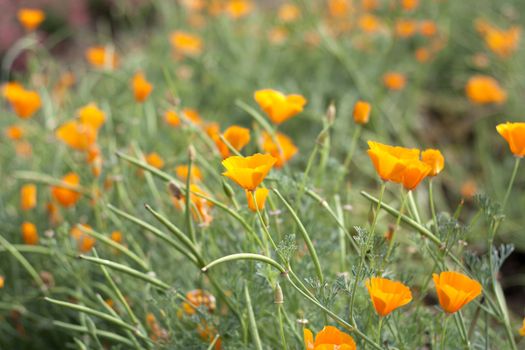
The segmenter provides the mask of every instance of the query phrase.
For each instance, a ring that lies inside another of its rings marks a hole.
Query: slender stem
[[[434,225],[434,229],[437,236],[439,236],[439,230],[436,213],[433,192],[433,178],[430,178],[429,183],[429,190],[428,188],[429,194],[430,208]]]
[[[410,207],[411,210],[416,222],[420,224],[421,224],[421,221],[416,203],[412,191],[409,191],[408,195]]]
[[[516,157],[514,166],[512,174],[508,185],[504,199],[502,203],[502,211],[504,210],[514,183],[517,174],[521,159],[520,157]]]
[[[194,155],[192,151],[188,151],[189,154],[187,164],[187,168],[186,189],[185,208],[185,212],[186,226],[190,237],[192,242],[196,245],[196,239],[195,232],[191,215],[191,202],[192,204],[191,195],[191,175],[192,166]]]
[[[397,217],[395,226],[393,230],[392,235],[390,238],[388,249],[382,264],[381,270],[383,270],[385,265],[388,261],[393,249],[395,238],[396,233],[399,227],[401,218],[403,214],[403,211],[405,207],[407,195],[408,192],[403,191],[402,198],[401,206],[399,211],[399,215]]]
[[[262,350],[262,345],[259,334],[255,317],[252,306],[250,295],[248,289],[246,282],[244,286],[244,291],[246,303],[250,325],[250,332],[252,336],[252,339],[257,350]]]
[[[443,350],[445,349],[446,341],[446,335],[448,323],[448,321],[450,317],[446,314],[444,314],[444,320],[442,328],[441,343],[441,350]]]
[[[354,132],[351,140],[351,144],[348,152],[343,164],[344,170],[345,175],[349,172],[349,168],[357,145],[358,140],[362,130],[362,125],[358,124],[354,130]]]
[[[381,343],[381,332],[383,324],[384,318],[385,317],[380,316],[379,319],[377,334],[377,341],[380,345]]]
[[[287,350],[288,349],[286,340],[286,336],[284,328],[283,315],[283,308],[282,304],[278,304],[277,307],[279,325],[279,329],[281,341],[282,346],[283,350]]]

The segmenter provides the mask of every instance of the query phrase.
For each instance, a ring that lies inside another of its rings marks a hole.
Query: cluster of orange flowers
[[[429,149],[422,152],[418,149],[412,149],[396,146],[385,145],[377,142],[369,141],[368,143],[369,147],[368,154],[378,174],[383,181],[391,181],[397,183],[401,183],[406,190],[414,190],[422,180],[428,176],[434,176],[440,173],[444,167],[444,158],[439,150]]]
[[[433,274],[433,279],[440,304],[443,310],[448,314],[452,314],[458,311],[482,293],[482,286],[476,281],[461,273],[450,271],[446,271],[439,274]],[[402,283],[384,278],[375,277],[366,281],[366,286],[374,308],[380,317],[385,317],[396,309],[410,303],[412,296],[410,289]],[[356,345],[354,339],[349,335],[331,326],[327,326],[317,333],[314,341],[313,333],[308,329],[304,329],[304,338],[305,348],[309,350],[318,350],[335,348],[339,349],[356,350]]]
[[[518,48],[521,35],[521,28],[517,26],[514,26],[506,30],[501,29],[482,19],[475,20],[475,28],[483,38],[487,47],[488,48],[499,57],[506,58],[512,55]]]

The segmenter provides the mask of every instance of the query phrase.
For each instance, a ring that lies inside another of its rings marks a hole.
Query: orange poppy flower
[[[164,113],[164,119],[166,123],[174,127],[176,127],[180,126],[181,122],[181,121],[178,115],[175,111],[169,110]]]
[[[444,168],[445,160],[443,156],[439,150],[433,149],[427,149],[421,153],[421,157],[422,161],[431,167],[431,172],[430,170],[429,176],[435,176],[441,172]]]
[[[378,17],[368,13],[365,13],[359,17],[358,22],[359,27],[363,32],[368,33],[374,33],[378,32],[381,27],[381,22],[379,18]]]
[[[395,29],[396,35],[402,38],[406,38],[411,37],[416,33],[417,29],[417,25],[415,21],[407,19],[401,19],[395,22]]]
[[[383,278],[373,277],[365,282],[367,288],[372,302],[377,313],[381,316],[386,316],[394,310],[409,303],[412,299],[412,295],[410,289],[402,283]]]
[[[118,67],[120,59],[112,47],[94,46],[96,47],[91,47],[86,50],[85,55],[87,60],[93,67],[101,69],[113,69]]]
[[[376,142],[368,141],[369,149],[367,152],[378,174],[383,181],[387,181],[402,182],[402,173],[406,166],[407,161],[411,161],[418,160],[420,151],[416,149],[410,149],[402,147],[386,145]]]
[[[438,274],[433,274],[433,278],[440,305],[448,313],[455,313],[482,293],[482,288],[481,284],[465,275],[457,272],[448,271]]]
[[[26,119],[32,117],[34,113],[40,109],[42,103],[39,94],[35,91],[27,90],[21,85],[15,82],[11,82],[4,85],[2,89],[3,95],[9,102],[12,108],[19,118]]]
[[[507,98],[507,94],[505,90],[501,88],[498,82],[493,78],[488,76],[480,75],[475,75],[469,79],[466,85],[466,93],[470,101],[476,104],[492,104],[490,103],[500,104],[505,102]]]
[[[81,227],[88,230],[92,230],[92,228],[90,225],[86,224],[78,224],[71,228],[70,232],[70,236],[77,240],[81,238],[84,234],[80,227]]]
[[[255,212],[257,211],[257,207],[260,210],[264,209],[266,199],[270,191],[266,188],[257,188],[255,191],[255,202],[251,191],[246,190],[246,195],[249,209]]]
[[[372,11],[378,9],[379,5],[379,4],[378,0],[361,0],[361,8],[367,11]]]
[[[250,142],[250,131],[249,129],[234,125],[229,127],[224,131],[223,136],[233,148],[239,151]],[[224,144],[218,135],[215,135],[213,138],[218,147],[219,150],[224,159],[231,155],[228,147]]]
[[[418,48],[415,52],[415,56],[418,62],[423,63],[427,62],[431,58],[431,54],[430,50],[424,47],[420,47],[422,48]]]
[[[132,80],[132,86],[134,94],[134,97],[137,102],[144,102],[149,96],[153,89],[153,85],[147,81],[143,73],[138,71],[134,76]]]
[[[203,49],[203,45],[202,40],[199,36],[188,33],[181,31],[174,31],[170,36],[170,40],[171,44],[177,53],[184,55],[195,56],[201,53]]]
[[[195,165],[192,165],[191,170],[191,177],[190,181],[193,182],[197,182],[202,180],[202,173],[199,167]],[[176,167],[176,173],[179,178],[185,182],[188,176],[188,166],[186,165],[181,165]]]
[[[229,0],[226,6],[226,12],[231,18],[236,19],[243,17],[247,15],[251,12],[253,7],[253,3],[251,1],[247,0]]]
[[[304,337],[304,342],[306,350],[328,350],[332,349],[345,350],[356,350],[356,344],[353,338],[349,335],[339,330],[335,327],[331,326],[325,326],[322,330],[318,332],[314,339],[313,333],[309,329],[305,328],[303,331]]]
[[[513,123],[507,122],[496,126],[497,131],[508,143],[511,151],[515,156],[520,158],[525,156],[525,123]]]
[[[197,195],[198,194],[204,195],[210,198],[210,195],[195,184],[191,184],[190,189],[191,193],[190,198],[192,205],[191,211],[194,219],[199,222],[203,226],[207,226],[213,221],[213,217],[210,213],[213,203]],[[175,206],[179,209],[184,208],[185,196],[181,196],[179,197],[173,197],[173,202]]]
[[[406,11],[412,11],[415,9],[419,6],[419,0],[402,0],[401,2],[402,8]]]
[[[196,289],[186,293],[186,299],[188,300],[182,303],[182,307],[184,311],[187,315],[193,315],[196,313],[196,309],[201,307],[205,308],[208,312],[213,313],[216,308],[216,300],[214,296],[210,293],[204,290]]]
[[[412,190],[416,188],[422,180],[424,180],[429,173],[431,172],[432,168],[431,166],[417,159],[405,161],[405,167],[400,174],[401,178],[401,182],[405,189]]]
[[[478,19],[475,23],[476,29],[483,37],[486,45],[492,52],[501,57],[506,58],[513,54],[518,48],[521,35],[521,28],[517,26],[512,27],[507,30],[504,30],[497,27],[482,19]]]
[[[20,197],[21,209],[25,211],[32,209],[36,207],[37,199],[37,189],[36,185],[32,184],[27,184],[23,186],[22,187],[20,191]]]
[[[97,136],[97,131],[91,125],[83,123],[79,121],[74,120],[66,122],[58,128],[55,132],[57,138],[68,146],[76,150],[83,151],[87,151],[95,144]]]
[[[254,97],[260,107],[269,117],[274,124],[279,124],[293,117],[303,111],[304,106],[308,101],[301,95],[294,94],[290,95],[285,95],[278,91],[270,89],[265,89],[263,90],[259,90],[255,92]]]
[[[38,244],[39,238],[36,226],[32,223],[28,222],[23,222],[21,228],[22,238],[25,244],[30,245],[34,245]]]
[[[271,44],[279,45],[285,42],[289,36],[289,33],[287,29],[282,27],[273,27],[268,33],[268,39]]]
[[[525,318],[524,318],[522,323],[522,327],[520,328],[519,333],[521,336],[525,337]],[[1,284],[0,286],[1,288]]]
[[[5,129],[5,133],[6,137],[12,140],[16,141],[22,139],[22,138],[24,135],[24,131],[22,127],[15,125],[11,125],[13,126],[10,126]]]
[[[462,197],[468,200],[472,199],[477,192],[477,185],[475,181],[471,179],[464,181],[461,187],[460,192]]]
[[[80,122],[83,124],[91,126],[93,129],[97,130],[104,124],[105,120],[105,113],[100,109],[99,109],[95,103],[91,103],[82,107],[77,111]]]
[[[196,125],[202,125],[203,123],[203,121],[198,111],[194,109],[190,108],[184,108],[182,111],[183,116],[187,118],[190,122]]]
[[[276,139],[277,143],[275,143],[273,137],[266,132],[262,132],[262,143],[261,148],[267,153],[271,154],[276,160],[275,167],[280,168],[284,166],[287,162],[297,154],[298,149],[289,137],[283,134],[278,132],[276,135]]]
[[[146,162],[150,165],[158,169],[160,169],[164,167],[164,161],[160,156],[158,153],[154,152],[150,153],[146,156]]]
[[[70,207],[75,205],[77,201],[81,198],[81,193],[76,191],[58,186],[52,186],[51,190],[53,198],[61,205],[65,207]],[[80,179],[78,175],[74,173],[68,173],[62,178],[62,182],[72,186],[78,186],[80,182]]]
[[[436,35],[438,30],[435,22],[431,20],[424,20],[419,23],[419,31],[422,36],[429,37]]]
[[[42,10],[38,9],[26,8],[22,8],[17,12],[17,16],[18,20],[26,30],[31,31],[35,30],[45,19],[45,14]]]
[[[280,7],[278,11],[278,18],[283,22],[287,23],[296,21],[300,16],[301,12],[300,8],[296,5],[291,3],[285,3],[280,6]]]
[[[77,242],[78,250],[83,253],[87,253],[88,252],[93,248],[96,243],[96,239],[88,235],[85,234],[81,236]]]
[[[329,0],[328,3],[328,8],[329,12],[332,17],[343,17],[347,15],[350,11],[352,9],[352,5],[350,0]]]
[[[364,124],[368,123],[371,110],[371,106],[370,103],[359,100],[355,104],[354,108],[353,113],[354,120],[356,124]]]
[[[0,274],[0,288],[1,290],[4,286],[4,282],[5,282],[4,276],[1,276]]]
[[[383,77],[383,82],[384,84],[388,89],[397,91],[401,90],[405,87],[406,83],[406,78],[403,74],[396,72],[387,72]]]
[[[197,331],[202,339],[209,342],[212,342],[218,333],[216,328],[215,327],[204,320],[203,319],[199,325],[198,323],[197,330]],[[220,350],[221,348],[222,341],[220,337],[219,337],[216,342],[214,348],[216,350]]]
[[[268,154],[257,154],[247,157],[237,156],[232,156],[222,161],[222,164],[227,170],[222,174],[231,179],[244,189],[252,191],[256,189],[258,185],[262,182],[277,160],[277,159]]]
[[[110,236],[110,239],[115,242],[121,244],[123,241],[123,236],[121,232],[119,231],[113,231]]]

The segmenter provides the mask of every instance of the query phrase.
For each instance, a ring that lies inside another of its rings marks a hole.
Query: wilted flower
[[[170,36],[170,40],[171,44],[175,50],[175,52],[184,55],[194,56],[198,55],[202,52],[203,46],[202,40],[199,36],[181,31],[174,31]]]
[[[482,293],[482,288],[481,284],[465,275],[457,272],[448,271],[438,274],[433,274],[433,278],[440,305],[446,313],[455,313]]]
[[[86,59],[93,67],[103,69],[115,69],[118,65],[120,60],[114,49],[112,47],[94,46],[96,47],[91,47],[86,50],[85,55]]]
[[[335,327],[331,326],[325,326],[322,330],[317,333],[315,337],[315,342],[313,334],[309,329],[305,328],[303,332],[304,336],[304,342],[306,350],[326,350],[330,349],[349,350],[356,350],[356,344],[353,338],[349,335],[339,330]]]
[[[223,175],[231,179],[244,189],[252,191],[256,189],[258,185],[262,182],[277,160],[272,156],[268,154],[257,154],[247,157],[237,156],[232,156],[222,161],[222,163],[226,170]]]
[[[298,149],[289,137],[283,134],[278,132],[275,137],[277,143],[272,136],[266,132],[262,132],[262,143],[261,148],[267,153],[271,154],[276,160],[275,167],[280,168],[283,166],[292,158],[298,153]]]
[[[492,104],[490,103],[500,104],[505,102],[507,98],[507,94],[505,90],[501,88],[498,82],[493,78],[488,76],[480,75],[475,75],[469,79],[466,85],[466,93],[470,101],[477,104]]]
[[[25,244],[30,245],[34,245],[38,244],[39,238],[36,226],[33,223],[29,222],[23,222],[21,228],[22,238]]]
[[[266,188],[257,188],[254,192],[246,190],[246,195],[249,209],[255,212],[257,211],[257,207],[260,210],[264,209],[265,202],[268,195],[270,191]],[[253,193],[255,196],[255,200],[254,202]]]
[[[143,73],[138,71],[133,77],[132,82],[132,86],[135,100],[140,103],[145,101],[148,97],[153,89],[153,85],[147,81]]]
[[[412,295],[410,289],[400,282],[390,280],[384,278],[374,277],[366,281],[366,286],[368,290],[371,300],[376,311],[381,316],[386,316],[394,310],[409,303],[412,299]]]
[[[356,124],[366,124],[368,123],[371,110],[371,106],[370,103],[364,101],[358,100],[354,106],[353,114],[354,120]]]
[[[26,30],[31,31],[36,29],[45,19],[45,14],[42,10],[38,9],[28,8],[22,8],[17,12],[17,16],[18,20]]]
[[[58,186],[52,186],[51,190],[53,198],[61,205],[65,207],[70,207],[75,205],[77,201],[81,198],[81,194],[77,191],[70,189]],[[79,176],[75,173],[72,172],[65,175],[61,180],[65,183],[71,186],[78,186],[80,182]]]
[[[301,95],[294,94],[290,95],[285,95],[278,91],[269,89],[255,91],[254,98],[261,108],[275,124],[280,124],[303,111],[304,106],[308,101]]]
[[[37,200],[37,189],[36,185],[32,184],[27,184],[23,186],[22,187],[20,191],[20,201],[21,209],[25,211],[32,209],[36,206]]]
[[[509,122],[500,124],[496,126],[497,131],[508,143],[511,151],[515,156],[520,158],[525,156],[525,123],[512,123]]]

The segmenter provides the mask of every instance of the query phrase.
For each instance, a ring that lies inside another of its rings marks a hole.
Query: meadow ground
[[[525,335],[524,192],[525,119],[523,112],[525,73],[522,33],[525,2],[518,0],[346,0],[270,2],[241,0],[107,1],[104,11],[80,28],[59,17],[60,1],[51,1],[39,7],[5,10],[19,36],[2,54],[0,182],[0,349],[518,349],[523,348]],[[96,9],[106,2],[82,1]]]

